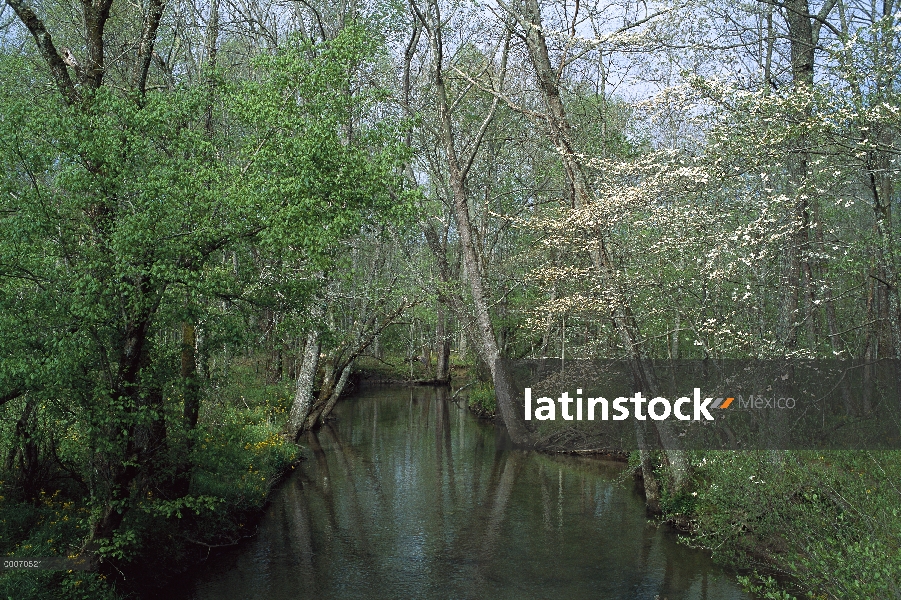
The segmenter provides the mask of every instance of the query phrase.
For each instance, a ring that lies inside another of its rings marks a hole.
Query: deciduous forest
[[[0,573],[0,598],[126,598],[245,537],[275,488],[304,458],[307,435],[329,422],[334,407],[365,379],[447,386],[507,430],[514,446],[544,451],[590,447],[583,435],[524,423],[506,359],[620,359],[634,364],[640,381],[646,360],[845,359],[870,364],[901,359],[900,235],[893,225],[901,198],[901,9],[893,0],[688,0],[585,2],[578,0],[362,1],[278,0],[6,0],[0,7],[0,556],[72,556],[85,570]],[[901,598],[901,454],[895,451],[659,451],[625,448],[651,518],[680,528],[686,544],[705,549],[758,598]]]

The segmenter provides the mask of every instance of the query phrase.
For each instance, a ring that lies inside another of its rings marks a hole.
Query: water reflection
[[[595,460],[549,456],[509,449],[501,431],[472,417],[466,410],[448,400],[445,390],[376,388],[336,408],[337,421],[306,437],[305,462],[276,495],[256,537],[237,550],[211,560],[196,575],[182,597],[199,600],[337,598],[515,598],[748,599],[704,554],[678,545],[673,535],[646,523],[642,502],[633,492],[610,482],[623,467]]]

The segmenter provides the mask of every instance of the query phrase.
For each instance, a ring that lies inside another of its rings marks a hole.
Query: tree
[[[92,458],[81,465],[97,515],[84,551],[92,556],[118,555],[126,539],[116,533],[131,504],[152,488],[174,496],[186,491],[172,481],[169,467],[182,449],[181,420],[171,418],[170,390],[181,380],[181,340],[174,342],[165,334],[213,307],[194,305],[187,316],[183,298],[280,295],[296,305],[307,299],[311,287],[300,282],[270,280],[265,272],[239,282],[213,266],[212,258],[251,249],[314,273],[334,263],[336,243],[379,215],[403,213],[405,197],[395,172],[403,155],[392,123],[369,121],[355,132],[353,145],[342,139],[348,112],[366,110],[379,96],[334,94],[345,88],[351,70],[374,48],[358,28],[349,27],[309,58],[310,44],[298,41],[259,61],[257,80],[231,82],[214,77],[216,92],[212,101],[208,84],[156,91],[146,89],[149,54],[159,20],[153,4],[145,17],[136,62],[137,77],[122,82],[104,76],[104,30],[111,3],[86,8],[87,61],[73,59],[74,80],[41,20],[24,3],[13,6],[36,40],[58,94],[32,98],[6,71],[0,131],[4,168],[2,217],[4,268],[1,279],[4,320],[4,348],[26,350],[0,370],[6,402],[26,395],[79,414],[74,426]],[[211,113],[229,127],[208,128]],[[189,428],[197,407],[187,406]],[[26,297],[31,308],[18,308]]]
[[[421,9],[416,4],[411,5],[417,18],[427,34],[431,59],[430,70],[435,86],[437,126],[447,166],[448,180],[453,202],[453,213],[474,314],[473,336],[480,356],[490,370],[500,414],[514,442],[520,444],[529,444],[532,438],[515,408],[511,381],[499,349],[495,330],[489,309],[489,299],[470,214],[467,178],[498,104],[496,98],[471,140],[468,155],[464,158],[458,152],[458,142],[452,115],[453,108],[448,96],[446,77],[444,35],[440,8],[437,2],[431,2]],[[499,72],[503,78],[506,58],[506,49]]]

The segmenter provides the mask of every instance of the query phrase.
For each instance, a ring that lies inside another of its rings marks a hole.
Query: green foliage
[[[13,571],[0,575],[0,598],[7,600],[114,600],[121,598],[104,576],[95,573],[74,571],[70,573],[50,571]]]
[[[476,413],[482,415],[493,416],[497,410],[496,397],[493,386],[485,383],[479,383],[469,391],[468,400],[468,406]]]
[[[578,146],[587,156],[598,157],[614,157],[622,159],[634,158],[649,150],[647,142],[636,143],[625,135],[633,118],[631,105],[619,98],[607,96],[598,93],[588,85],[576,83],[565,98],[568,113]]]
[[[781,589],[777,580],[770,576],[761,576],[755,570],[754,577],[741,575],[737,576],[738,580],[746,590],[768,600],[796,600],[794,596]]]
[[[90,511],[85,505],[61,498],[61,491],[47,492],[42,490],[36,502],[21,502],[7,498],[7,487],[5,482],[0,482],[0,557],[14,556],[19,557],[73,555],[77,553],[89,529]],[[31,600],[80,598],[89,599],[111,599],[115,597],[114,590],[102,575],[88,572],[22,571],[0,572],[0,598],[11,598],[17,600]]]
[[[229,506],[245,510],[258,507],[264,502],[271,487],[296,458],[297,447],[280,435],[290,407],[290,397],[285,386],[270,386],[262,393],[249,393],[254,389],[233,387],[225,392],[225,399],[206,405],[198,440],[195,475],[193,489],[202,497],[218,498]]]
[[[351,338],[360,313],[385,313],[383,298],[414,297],[422,301],[406,314],[415,327],[389,327],[380,337],[387,365],[363,358],[363,365],[398,379],[432,376],[414,356],[434,343],[436,302],[454,297],[465,309],[445,324],[459,328],[471,299],[463,281],[441,135],[428,120],[435,90],[423,39],[411,45],[413,78],[408,120],[398,117],[397,94],[373,82],[397,79],[388,49],[405,47],[409,18],[403,5],[368,6],[367,21],[321,32],[324,42],[291,35],[263,48],[222,31],[220,70],[196,69],[195,45],[161,33],[151,79],[146,96],[123,90],[132,74],[125,59],[107,60],[106,84],[96,91],[79,84],[80,102],[63,105],[34,51],[20,51],[4,25],[0,58],[0,357],[0,408],[0,492],[0,550],[6,554],[71,552],[95,540],[97,553],[119,565],[164,548],[175,560],[194,545],[232,541],[265,501],[270,487],[295,460],[295,449],[279,435],[290,402],[286,388],[268,386],[242,361],[265,340],[278,340],[278,375],[317,313],[309,307],[328,296],[326,348]],[[641,352],[652,357],[891,356],[898,343],[898,238],[890,217],[898,195],[898,15],[840,5],[841,16],[824,12],[812,86],[783,85],[791,66],[781,24],[769,28],[767,57],[754,56],[746,39],[732,45],[742,69],[759,63],[775,80],[759,82],[751,67],[735,78],[698,53],[685,62],[698,72],[721,73],[716,80],[678,71],[681,43],[668,38],[666,61],[646,58],[641,21],[628,27],[628,36],[558,47],[550,40],[575,151],[591,187],[584,211],[567,206],[568,175],[539,117],[548,107],[534,91],[531,66],[515,35],[506,46],[464,20],[483,13],[460,6],[443,23],[454,46],[445,68],[456,146],[468,168],[469,210],[496,337],[504,357],[564,353],[569,357],[622,356],[623,340],[610,315],[628,314]],[[897,596],[901,532],[896,455],[700,453],[688,484],[673,491],[665,468],[658,469],[663,511],[695,529],[694,541],[732,564],[781,572],[823,597],[860,598]],[[94,575],[13,573],[0,576],[0,598],[38,596],[103,597],[111,588]],[[181,414],[191,387],[181,376],[181,325],[196,325],[200,422],[192,431]],[[145,20],[139,4],[117,6],[107,27],[107,48],[132,48]],[[81,54],[82,38],[64,2],[39,5],[54,38]],[[658,99],[636,104],[608,94],[611,88],[643,90],[615,72],[644,72],[668,88]],[[447,272],[441,283],[420,234],[395,230],[419,217],[435,231]],[[785,581],[764,575],[745,578],[746,587],[766,597],[783,598]],[[494,390],[483,384],[469,392],[469,405],[482,415],[496,412]],[[716,5],[691,4],[685,28],[717,20],[703,13]],[[646,20],[654,37],[679,33],[660,17]],[[483,361],[456,354],[474,376],[487,377]],[[405,256],[386,267],[381,258],[387,239]],[[122,522],[92,541],[98,522],[122,514]],[[593,263],[601,241],[613,263],[599,270]],[[355,253],[368,243],[380,258],[361,261]],[[424,188],[421,195],[402,175],[409,166]],[[363,279],[375,293],[354,305]],[[749,23],[761,17],[755,9],[730,20]],[[417,155],[401,141],[411,132]],[[397,272],[376,283],[372,272]]]
[[[901,583],[897,577],[901,570],[901,492],[897,486],[901,473],[898,467],[897,452],[709,452],[697,462],[695,485],[690,493],[693,503],[676,506],[675,510],[688,512],[695,535],[689,542],[711,549],[715,557],[736,566],[781,572],[793,582],[788,590],[835,598],[889,598]],[[767,597],[779,598],[785,585],[763,577],[750,580]]]
[[[175,567],[179,561],[190,557],[187,538],[211,544],[237,539],[266,502],[273,485],[290,469],[297,456],[297,448],[280,435],[290,405],[289,388],[283,385],[263,385],[247,367],[238,366],[233,371],[232,384],[222,389],[218,399],[207,404],[202,413],[194,459],[196,466],[188,495],[166,499],[149,490],[134,505],[113,537],[101,542],[97,553],[120,564],[136,559],[154,568]],[[63,490],[40,493],[38,503],[22,502],[5,498],[4,484],[0,482],[0,555],[17,557],[71,555],[78,552],[90,530],[92,518],[90,505],[64,497],[74,495]],[[46,572],[34,573],[11,571],[0,575],[0,590],[15,598],[96,598],[113,597],[114,590],[99,574]],[[23,590],[16,595],[10,590]]]
[[[662,486],[660,496],[660,510],[674,520],[680,520],[685,517],[695,514],[697,503],[697,497],[692,495],[685,487],[675,491],[669,486]],[[668,476],[665,469],[661,468],[657,470],[658,479]]]
[[[239,534],[247,517],[264,503],[273,484],[295,459],[296,448],[280,436],[288,403],[284,391],[261,398],[244,395],[219,396],[229,372],[195,374],[203,404],[197,429],[187,430],[182,414],[187,386],[180,373],[182,323],[199,327],[198,360],[202,368],[218,351],[220,363],[241,352],[248,339],[247,329],[263,309],[290,315],[296,328],[308,324],[307,302],[322,284],[320,274],[345,264],[344,244],[363,228],[403,223],[414,201],[398,173],[409,152],[401,142],[402,121],[378,117],[388,95],[367,81],[379,45],[361,28],[350,24],[332,40],[314,45],[292,38],[279,53],[258,58],[254,78],[231,78],[212,72],[210,84],[150,90],[141,98],[112,86],[80,90],[82,101],[66,107],[55,94],[36,94],[24,81],[37,76],[29,62],[4,50],[0,58],[0,355],[0,394],[14,396],[0,405],[0,450],[19,459],[5,478],[15,498],[0,504],[3,552],[21,555],[41,546],[47,555],[80,550],[89,541],[98,555],[125,569],[129,561],[165,547],[174,558],[187,547],[179,528],[193,530],[194,539],[222,540]],[[43,492],[56,488],[74,514],[50,514],[50,507],[28,508]],[[76,594],[98,592],[88,578],[67,580],[43,575],[36,579]],[[25,576],[8,573],[0,586]]]

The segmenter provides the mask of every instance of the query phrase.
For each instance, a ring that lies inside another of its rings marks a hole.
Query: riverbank
[[[0,599],[37,600],[79,598],[113,600],[134,596],[157,597],[160,586],[206,559],[212,552],[233,546],[252,536],[277,486],[292,473],[301,458],[298,446],[285,440],[282,433],[293,398],[293,381],[272,382],[254,361],[234,363],[220,385],[213,381],[202,403],[198,426],[191,438],[183,431],[170,431],[171,465],[181,461],[178,455],[190,441],[190,461],[194,466],[187,495],[169,496],[164,491],[133,499],[118,535],[105,546],[103,567],[97,571],[0,571]],[[78,555],[95,517],[91,503],[82,496],[79,481],[61,471],[48,475],[46,486],[32,502],[4,492],[4,482],[0,481],[0,555],[20,557]],[[396,382],[402,375],[394,368],[359,371],[347,393],[367,384]],[[421,380],[429,376],[429,370],[417,361],[413,375]],[[453,364],[452,371],[456,377],[466,377],[469,365]]]
[[[99,571],[0,571],[0,597],[21,600],[117,599],[139,595],[156,598],[155,591],[164,581],[207,557],[212,549],[230,546],[251,535],[276,485],[297,466],[298,449],[280,435],[291,402],[290,384],[265,384],[251,368],[236,365],[228,384],[213,391],[203,403],[198,426],[192,438],[191,461],[194,466],[187,494],[170,498],[164,490],[133,499],[117,536],[100,549],[105,558]],[[51,488],[40,490],[37,501],[28,501],[5,494],[0,481],[0,555],[18,557],[74,555],[80,551],[94,518],[90,501],[82,497],[77,480],[59,475],[50,479]],[[170,443],[174,446],[178,437],[172,431]]]
[[[899,598],[898,576],[901,566],[901,451],[830,451],[746,450],[742,451],[682,451],[681,456],[688,468],[680,484],[675,483],[665,453],[655,451],[650,457],[659,491],[660,512],[653,517],[683,531],[685,545],[708,551],[717,562],[740,573],[745,589],[762,597],[783,600],[805,597],[866,600]],[[543,452],[610,453],[598,426],[582,422],[574,426],[552,421],[539,424]],[[628,455],[630,469],[641,486],[641,467],[637,451]]]
[[[890,598],[888,587],[899,564],[898,482],[901,478],[897,453],[812,453],[690,452],[691,475],[679,490],[671,489],[663,456],[656,457],[657,475],[663,485],[659,521],[671,523],[686,533],[684,545],[706,551],[724,567],[740,571],[745,589],[767,598],[802,597],[809,594],[846,598]],[[253,535],[277,487],[299,464],[298,448],[280,436],[291,401],[291,384],[266,384],[251,370],[236,369],[228,386],[217,390],[218,398],[205,400],[193,453],[196,468],[188,495],[175,501],[152,495],[137,500],[122,527],[124,533],[108,551],[107,566],[103,572],[9,572],[0,574],[0,598],[120,598],[135,592],[153,598],[164,581]],[[63,485],[41,493],[38,502],[28,503],[0,495],[0,550],[10,557],[44,556],[76,552],[91,521],[90,505],[77,502],[73,490]],[[600,447],[588,429],[547,431],[544,453],[586,455],[630,462],[629,473],[639,472],[636,456]],[[491,389],[457,379],[451,388],[433,391],[444,402],[457,391],[456,406],[465,406],[483,420],[492,420],[493,408]],[[433,389],[408,385],[410,399]],[[362,377],[362,387],[379,378]],[[466,375],[465,365],[456,372]],[[392,389],[381,384],[373,389]]]

